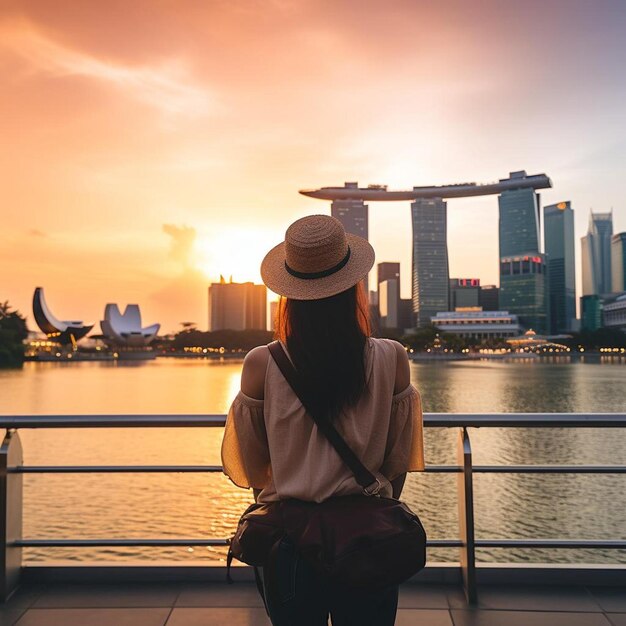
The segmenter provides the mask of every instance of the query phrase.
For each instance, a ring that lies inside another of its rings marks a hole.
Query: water
[[[30,538],[79,538],[224,537],[230,535],[239,516],[251,499],[251,493],[235,488],[222,474],[25,475],[24,536]],[[241,362],[159,359],[140,363],[27,363],[22,371],[0,371],[0,414],[46,414],[225,413],[239,386]],[[425,410],[440,412],[626,412],[626,362],[618,360],[572,362],[556,357],[550,361],[539,360],[421,363],[412,365],[412,381],[422,393]],[[477,537],[490,538],[557,538],[626,539],[626,503],[623,475],[475,475]],[[222,429],[171,429],[21,430],[26,464],[218,464]],[[487,429],[471,430],[475,464],[626,464],[626,429]],[[411,474],[403,498],[420,514],[431,538],[457,538],[458,532],[456,505],[456,475]],[[26,549],[25,561],[73,560],[102,561],[204,561],[224,558],[223,549],[190,548],[76,549]],[[624,550],[479,550],[479,559],[493,561],[626,562]],[[432,464],[455,464],[456,429],[426,429],[426,460]],[[431,550],[431,561],[457,560],[456,550]]]

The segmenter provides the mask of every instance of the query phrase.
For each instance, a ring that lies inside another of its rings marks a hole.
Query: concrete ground
[[[0,610],[0,626],[218,626],[266,626],[270,624],[254,584],[241,582],[231,586],[213,582],[209,583],[135,584],[55,584],[22,587]],[[396,626],[626,626],[626,589],[622,587],[544,586],[479,586],[479,605],[469,609],[459,586],[424,584],[405,584],[401,590]]]

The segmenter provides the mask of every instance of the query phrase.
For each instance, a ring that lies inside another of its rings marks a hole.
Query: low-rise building
[[[611,302],[605,302],[603,309],[604,326],[608,328],[615,328],[626,331],[626,291]]]
[[[519,335],[521,330],[517,315],[504,311],[482,311],[479,307],[451,312],[439,312],[432,319],[433,325],[443,332],[455,334],[465,338],[480,339],[505,338]]]

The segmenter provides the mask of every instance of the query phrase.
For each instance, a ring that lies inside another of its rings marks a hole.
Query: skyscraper
[[[331,205],[331,215],[339,220],[347,233],[355,234],[368,240],[368,207],[362,199],[351,199],[334,199]],[[344,188],[351,189],[358,189],[358,183],[346,182]],[[369,285],[368,276],[364,280],[365,293],[369,294]]]
[[[611,242],[612,284],[612,293],[618,293],[626,291],[626,232],[624,232],[613,235]]]
[[[447,204],[441,198],[418,198],[411,205],[413,233],[412,268],[412,293],[413,309],[418,327],[428,325],[437,312],[448,311],[449,297],[449,273],[447,243]]]
[[[544,227],[545,251],[547,258],[550,322],[549,329],[551,333],[567,332],[571,330],[576,316],[575,284],[574,231],[574,214],[569,201],[544,207]]]
[[[517,315],[522,326],[543,334],[548,330],[547,315],[546,265],[545,258],[540,252],[539,243],[540,218],[538,194],[531,188],[520,188],[503,191],[498,197],[499,207],[500,307]],[[525,172],[512,172],[509,180],[525,178]]]
[[[222,278],[220,282],[211,284],[209,288],[209,327],[210,331],[221,330],[266,330],[267,322],[267,288],[263,285],[256,285],[251,282],[239,283],[227,282]]]
[[[582,256],[583,295],[599,295],[611,293],[611,238],[613,233],[612,212],[606,213],[595,213],[591,212],[587,234],[581,238]]]

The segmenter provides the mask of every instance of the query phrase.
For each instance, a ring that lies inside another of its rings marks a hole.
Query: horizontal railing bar
[[[221,414],[213,415],[205,415],[197,414],[195,415],[56,415],[39,415],[30,416],[24,415],[0,417],[0,428],[104,428],[155,427],[223,427],[225,422],[225,415]]]
[[[592,465],[529,465],[513,465],[509,466],[475,466],[472,468],[474,473],[509,473],[520,474],[524,473],[543,474],[554,474],[558,473],[575,474],[621,474],[626,473],[626,466],[610,465],[606,466]]]
[[[483,539],[474,541],[477,548],[542,548],[559,549],[563,548],[580,549],[584,548],[593,549],[626,549],[626,540],[554,540],[550,539],[542,540],[493,540]]]
[[[8,545],[19,547],[178,547],[201,546],[229,546],[229,540],[225,539],[196,539],[192,538],[190,539],[23,539],[8,543]]]
[[[515,465],[491,465],[487,466],[473,466],[472,471],[476,473],[539,474],[622,474],[626,473],[626,466],[613,465]],[[424,471],[428,473],[460,473],[464,470],[459,466],[447,465],[427,465]]]
[[[0,428],[12,429],[19,428],[65,428],[158,427],[220,427],[224,425],[226,415],[220,414],[209,415],[193,414],[179,415],[20,415],[0,417]],[[626,427],[626,414],[616,413],[527,413],[483,414],[464,414],[426,413],[424,417],[424,425],[428,427],[517,427],[521,428],[536,427],[565,427],[569,428],[594,427],[602,428],[613,427]]]
[[[604,428],[609,427],[626,427],[626,413],[530,413],[478,414],[441,414],[433,413],[424,415],[424,425],[432,427],[508,427],[529,428],[544,427],[548,428],[559,427],[573,428],[590,427]]]
[[[178,547],[201,546],[226,546],[230,543],[228,539],[204,539],[191,538],[187,539],[24,539],[8,543],[16,547]],[[477,539],[475,543],[477,548],[531,548],[570,549],[626,549],[626,540],[591,540],[525,539],[503,540]],[[463,546],[462,541],[454,539],[437,539],[427,541],[428,547],[453,548]]]
[[[22,539],[7,544],[16,547],[133,547],[168,547],[213,546],[217,547],[229,545],[229,539],[203,539],[191,538],[189,539]],[[462,546],[461,540],[451,539],[428,540],[427,545],[431,547],[453,548]]]
[[[464,470],[460,466],[444,465],[426,465],[424,471],[424,472],[429,473],[460,473]]]
[[[20,466],[8,468],[8,473],[19,474],[62,474],[66,473],[70,474],[81,473],[203,473],[222,472],[222,465],[179,465],[172,466],[164,465],[162,466]]]
[[[54,465],[52,466],[21,466],[9,467],[7,471],[11,474],[56,474],[97,473],[218,473],[223,471],[222,465],[178,465],[144,466],[137,465],[129,466],[60,466]],[[610,465],[606,466],[588,465],[551,465],[533,466],[521,465],[501,466],[473,466],[474,473],[506,473],[519,474],[523,473],[542,474],[626,474],[626,466]],[[426,473],[459,473],[463,470],[458,466],[430,465],[425,468]]]

